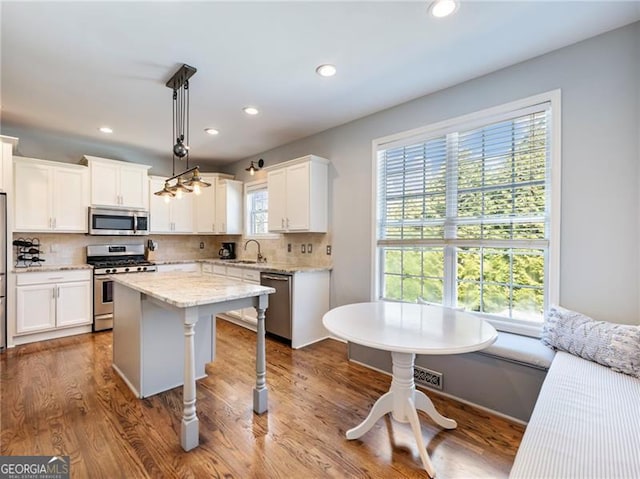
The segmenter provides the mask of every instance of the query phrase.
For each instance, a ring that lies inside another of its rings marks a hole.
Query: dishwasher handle
[[[288,276],[281,275],[283,276],[277,276],[273,275],[263,274],[262,276],[261,274],[261,279],[266,279],[280,281],[289,281],[290,277],[290,276],[286,275]]]

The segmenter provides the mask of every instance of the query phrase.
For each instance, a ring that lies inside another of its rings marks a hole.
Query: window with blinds
[[[545,305],[545,280],[549,244],[550,206],[550,102],[508,112],[470,125],[455,125],[434,135],[396,140],[378,147],[377,196],[377,242],[379,257],[379,296],[384,299],[406,301],[426,300],[515,320],[542,322]]]
[[[247,236],[264,236],[269,234],[268,229],[268,194],[266,182],[249,185],[246,189],[246,213],[245,218],[247,219],[246,232]]]

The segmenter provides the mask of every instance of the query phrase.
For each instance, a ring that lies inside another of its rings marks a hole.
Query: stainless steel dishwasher
[[[265,328],[267,333],[273,334],[291,341],[292,337],[292,314],[291,297],[292,279],[291,275],[271,273],[263,273],[261,275],[261,285],[274,288],[276,292],[269,295],[268,302],[268,306],[265,316]]]

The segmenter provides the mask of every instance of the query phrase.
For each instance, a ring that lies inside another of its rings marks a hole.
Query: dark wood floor
[[[73,478],[131,478],[146,477],[171,478],[343,478],[350,477],[391,478],[426,477],[408,424],[393,423],[389,418],[379,420],[375,427],[359,440],[347,441],[344,432],[362,421],[377,398],[389,389],[390,377],[346,361],[346,344],[329,340],[295,351],[273,340],[267,340],[267,382],[269,390],[269,412],[259,416],[252,413],[252,389],[254,382],[255,332],[218,320],[217,360],[207,367],[208,377],[198,382],[197,403],[200,426],[200,447],[186,454],[178,445],[182,408],[182,387],[138,401],[111,368],[111,332],[91,334],[16,347],[0,355],[1,414],[0,419],[0,455],[70,455],[72,460],[71,473]],[[457,430],[441,430],[421,413],[422,432],[439,478],[506,478],[523,433],[523,427],[457,402],[429,393],[439,411],[459,422]]]

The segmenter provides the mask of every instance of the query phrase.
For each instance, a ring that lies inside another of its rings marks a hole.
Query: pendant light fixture
[[[257,168],[254,164],[254,161],[251,161],[250,166],[244,170],[248,171],[251,176],[253,176],[254,175],[256,171],[261,170],[264,165],[264,161],[263,159],[259,159],[257,163]]]
[[[165,85],[173,90],[172,141],[175,141],[172,148],[172,176],[166,180],[163,189],[153,194],[164,197],[166,203],[173,198],[181,199],[185,193],[195,192],[200,195],[201,188],[212,186],[200,177],[198,166],[189,168],[189,94],[189,79],[196,73],[197,69],[184,63]],[[186,170],[180,173],[175,174],[175,166],[176,158],[181,159],[186,158]],[[193,173],[190,178],[184,179],[189,173]],[[176,180],[176,184],[170,185],[172,180]]]

